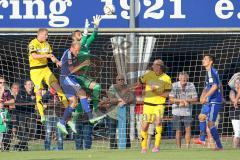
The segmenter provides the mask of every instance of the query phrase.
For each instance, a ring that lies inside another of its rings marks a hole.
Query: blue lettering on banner
[[[0,0],[0,28],[37,28],[41,27],[56,28],[83,28],[85,20],[87,17],[90,21],[95,14],[102,15],[104,19],[101,24],[101,28],[129,28],[130,6],[130,0]],[[136,27],[139,28],[213,28],[224,28],[229,27],[240,28],[240,1],[234,0],[135,0]],[[103,8],[105,4],[113,4],[116,9],[115,15],[103,15]]]

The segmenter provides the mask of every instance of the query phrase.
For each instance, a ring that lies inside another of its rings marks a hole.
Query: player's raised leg
[[[78,93],[81,89],[80,85],[79,85],[75,79],[75,76],[60,76],[60,83],[64,91],[64,92],[68,99],[69,103],[69,105],[65,108],[62,119],[58,122],[57,126],[64,134],[68,134],[68,133],[66,129],[66,123],[68,124],[74,133],[76,133],[75,124],[74,122],[70,120],[74,111],[76,107],[78,102],[78,98],[77,95]]]
[[[91,109],[87,98],[86,92],[83,90],[81,90],[78,95],[80,100],[81,105],[78,106],[82,106],[82,110],[83,109],[85,113],[87,113],[89,119],[92,119],[93,117]]]
[[[40,71],[30,70],[30,77],[34,85],[34,90],[36,97],[36,104],[39,114],[41,118],[41,123],[45,123],[46,119],[44,113],[44,109],[42,99],[42,87],[43,89],[42,83],[44,75],[42,74],[41,74],[38,76],[39,73],[43,73]]]
[[[45,73],[44,80],[47,85],[52,88],[57,92],[59,99],[63,104],[65,108],[67,108],[69,104],[68,105],[68,101],[65,95],[62,90],[62,89],[59,84],[58,81],[54,75],[51,71],[50,69],[45,69]]]
[[[89,90],[90,88],[93,92],[92,95],[93,99],[92,97],[93,106],[93,110],[96,111],[98,110],[98,107],[100,99],[101,90],[101,86],[100,84],[95,82],[94,80],[93,83],[92,81],[89,87]]]
[[[79,96],[80,100],[79,104],[77,108],[81,106],[84,111],[86,112],[91,123],[93,123],[105,117],[104,115],[97,114],[98,109],[100,100],[101,87],[100,84],[96,83],[93,79],[88,76],[84,74],[79,74],[81,75],[77,76],[77,80],[78,82],[84,90],[81,91]],[[92,110],[91,110],[88,102],[86,96],[86,92],[84,91],[91,91],[92,93],[93,111],[93,113],[92,114]],[[107,103],[108,102],[102,101],[100,102],[103,102],[99,105],[103,105]],[[74,119],[76,119],[75,116]]]
[[[42,99],[42,90],[38,90],[34,93],[36,93],[36,104],[39,114],[41,118],[41,123],[45,123],[46,119],[44,113],[44,109]]]
[[[68,134],[67,130],[66,129],[66,123],[68,123],[68,124],[74,133],[76,133],[75,125],[76,124],[71,121],[67,119],[71,118],[73,111],[74,113],[74,108],[75,108],[77,104],[77,100],[78,101],[76,96],[72,96],[68,98],[69,102],[69,106],[66,108],[65,108],[63,116],[61,120],[59,121],[61,122],[58,122],[57,126],[61,131],[62,133],[67,134]]]
[[[66,109],[66,106],[67,108],[69,104],[67,98],[63,92],[60,86],[57,82],[53,83],[51,85],[52,89],[53,87],[55,91],[56,90],[57,93],[60,100]]]

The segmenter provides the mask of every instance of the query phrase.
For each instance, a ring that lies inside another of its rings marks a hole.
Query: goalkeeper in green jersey
[[[92,94],[93,110],[97,112],[100,99],[101,88],[100,84],[96,83],[94,79],[86,75],[85,73],[90,70],[90,66],[86,66],[82,68],[81,67],[78,78],[77,79],[78,82],[84,90],[85,92],[81,92],[80,102],[74,114],[73,115],[73,120],[75,120],[79,114],[83,111],[87,113],[90,120],[90,121],[94,122],[94,121],[99,119],[102,117],[93,117],[87,98],[86,93],[87,92],[92,91]],[[98,32],[98,27],[101,20],[101,16],[97,15],[93,17],[94,30],[92,34],[88,38],[88,29],[90,25],[87,19],[86,18],[85,27],[83,34],[78,30],[72,33],[72,37],[73,41],[80,41],[81,45],[81,49],[78,55],[78,59],[80,63],[85,62],[83,61],[88,60],[90,61],[91,56],[90,51],[90,47],[91,43],[95,40]]]

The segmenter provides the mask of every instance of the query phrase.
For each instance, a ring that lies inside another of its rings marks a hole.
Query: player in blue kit
[[[205,145],[205,141],[207,133],[206,132],[206,126],[207,124],[209,128],[212,136],[216,144],[216,146],[215,150],[222,150],[223,148],[215,123],[218,114],[220,110],[223,106],[222,101],[221,84],[217,70],[214,67],[213,69],[214,57],[210,55],[205,55],[202,61],[202,64],[205,68],[207,72],[205,79],[205,87],[200,98],[201,105],[202,104],[203,104],[201,112],[199,116],[200,126],[200,137],[199,139],[195,139],[193,142],[197,144]]]
[[[82,67],[90,65],[89,64],[89,60],[84,61],[80,63],[77,56],[81,48],[81,44],[77,41],[73,41],[69,50],[68,48],[64,53],[61,59],[62,66],[61,69],[60,80],[60,84],[65,94],[69,101],[69,105],[64,111],[63,117],[57,124],[57,126],[63,134],[68,134],[67,130],[66,129],[66,121],[74,133],[76,133],[75,123],[74,122],[70,120],[75,109],[78,103],[78,96],[81,100],[81,92],[84,92],[81,87],[77,81],[76,76],[76,72],[80,70]]]

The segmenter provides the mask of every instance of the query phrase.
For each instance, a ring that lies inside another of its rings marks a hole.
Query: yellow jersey
[[[34,39],[30,42],[28,46],[29,54],[29,60],[30,68],[33,67],[37,67],[46,66],[48,62],[47,58],[35,59],[33,59],[32,54],[34,51],[37,54],[48,54],[52,53],[52,49],[50,45],[47,41],[43,42],[39,42],[37,38]]]
[[[144,102],[149,103],[154,105],[154,104],[158,105],[163,104],[166,102],[166,98],[164,97],[162,97],[159,95],[167,90],[171,90],[172,86],[171,82],[171,78],[166,74],[164,73],[160,75],[158,75],[153,71],[149,71],[139,78],[140,82],[146,85],[145,89],[144,98]],[[156,88],[157,92],[157,93],[152,91],[151,86],[153,86]]]

